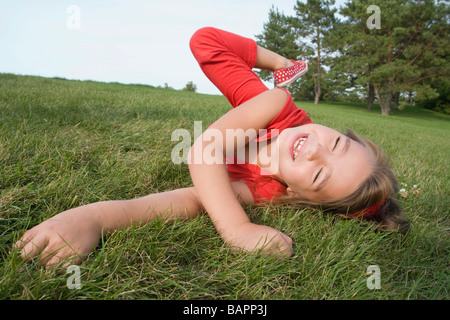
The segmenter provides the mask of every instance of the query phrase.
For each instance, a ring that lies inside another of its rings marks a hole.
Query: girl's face
[[[281,132],[278,138],[278,163],[279,170],[277,176],[288,185],[287,191],[289,195],[318,202],[342,198],[354,192],[368,177],[372,170],[374,162],[373,157],[366,147],[335,130],[321,125],[313,124],[308,124],[301,126],[287,129]]]

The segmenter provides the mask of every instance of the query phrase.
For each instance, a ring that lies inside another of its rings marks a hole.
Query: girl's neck
[[[258,142],[256,152],[251,151],[248,143],[246,146],[245,151],[246,162],[251,164],[256,165],[262,169],[269,171],[271,174],[276,176],[278,172],[278,159],[277,136],[267,141]]]

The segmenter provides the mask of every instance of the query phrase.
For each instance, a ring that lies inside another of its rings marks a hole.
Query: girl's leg
[[[262,47],[258,45],[257,48],[257,58],[255,68],[272,71],[274,71],[292,66],[294,62],[274,52]]]
[[[263,69],[276,70],[290,65],[290,61],[271,51],[258,46],[254,40],[215,28],[207,27],[199,30],[193,35],[190,42],[190,46],[193,54],[205,74],[224,95],[229,100],[233,107],[240,105],[261,93],[268,90],[261,80],[252,70],[254,67]]]

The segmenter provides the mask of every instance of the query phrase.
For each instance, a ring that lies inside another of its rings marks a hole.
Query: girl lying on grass
[[[249,251],[262,249],[266,253],[288,257],[293,254],[291,237],[271,227],[252,223],[243,209],[244,205],[289,203],[300,208],[313,207],[345,217],[377,222],[380,229],[398,229],[404,233],[409,225],[400,218],[400,208],[395,198],[397,183],[387,164],[387,158],[374,144],[350,131],[345,134],[312,122],[304,110],[297,108],[288,92],[283,88],[268,89],[251,68],[271,70],[279,87],[289,84],[307,71],[307,65],[302,61],[289,60],[256,44],[254,40],[214,28],[202,28],[191,37],[190,47],[202,70],[230,102],[233,108],[210,126],[203,134],[220,133],[224,139],[216,158],[229,161],[195,161],[199,153],[203,155],[213,142],[201,137],[195,141],[188,156],[189,168],[194,186],[151,195],[131,200],[98,202],[62,212],[27,231],[15,245],[25,260],[40,255],[42,265],[51,266],[64,261],[66,265],[81,262],[98,244],[102,234],[137,224],[143,224],[156,218],[193,218],[206,211],[223,240],[232,247]],[[226,130],[240,130],[254,134],[227,138]],[[236,154],[243,151],[245,161],[230,161],[229,154]],[[257,143],[256,153],[252,151],[249,145]]]

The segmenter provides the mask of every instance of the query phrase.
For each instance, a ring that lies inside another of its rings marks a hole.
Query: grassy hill
[[[102,200],[135,198],[156,192],[192,185],[187,166],[171,163],[171,150],[178,142],[170,141],[173,130],[183,128],[193,133],[194,121],[202,121],[204,129],[230,108],[225,97],[154,88],[149,86],[103,83],[0,74],[0,299],[336,299],[449,299],[449,219],[450,117],[410,106],[387,117],[379,115],[379,110],[367,111],[362,104],[296,102],[298,106],[306,110],[315,122],[341,130],[348,128],[370,138],[391,156],[394,171],[408,193],[407,197],[399,197],[412,227],[406,237],[394,232],[376,233],[371,225],[325,217],[319,212],[247,207],[247,211],[253,222],[270,225],[293,237],[295,255],[287,261],[231,251],[221,240],[208,216],[166,224],[160,221],[118,232],[105,239],[99,247],[81,266],[81,290],[68,290],[66,283],[68,275],[64,272],[40,268],[36,261],[25,263],[11,246],[26,230],[60,212],[76,206]],[[371,291],[367,286],[367,268],[376,264],[381,270],[381,289]],[[412,194],[414,184],[420,193]]]

